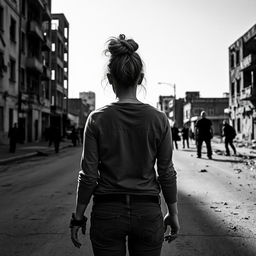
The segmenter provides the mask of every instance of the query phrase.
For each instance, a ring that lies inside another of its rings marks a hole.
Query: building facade
[[[38,141],[43,137],[46,130],[50,125],[50,110],[51,88],[50,72],[51,66],[51,0],[40,1],[28,0],[21,0],[20,25],[20,65],[19,96],[19,122],[20,140],[27,142]]]
[[[19,29],[20,23],[19,16],[20,8],[19,1],[9,0],[0,0],[0,143],[8,143],[8,133],[9,129],[13,124],[18,122],[18,83],[19,73],[18,75],[19,67]]]
[[[95,94],[95,93],[91,91],[87,92],[80,92],[79,94],[79,98],[81,98],[84,102],[84,103],[89,105],[89,108],[90,112],[95,110],[96,99]]]
[[[222,128],[223,120],[227,119],[227,115],[223,112],[228,106],[229,99],[228,97],[218,98],[201,98],[199,92],[192,92],[192,95],[188,92],[186,92],[185,102],[184,105],[183,109],[184,113],[183,112],[184,118],[184,124],[189,124],[193,133],[195,130],[195,125],[196,121],[200,118],[201,111],[205,111],[207,115],[207,118],[211,120],[213,127],[212,125],[214,135],[221,135],[222,131]]]
[[[254,139],[256,139],[256,111],[255,109],[256,103],[256,44],[256,24],[246,32],[246,33],[233,43],[229,48],[229,89],[230,93],[229,100],[229,108],[230,118],[233,125],[237,132],[237,137],[242,140],[250,142]]]
[[[52,14],[51,31],[52,54],[51,65],[51,124],[59,126],[62,132],[62,135],[65,134],[66,127],[68,124],[68,101],[69,79],[69,24],[64,14]]]

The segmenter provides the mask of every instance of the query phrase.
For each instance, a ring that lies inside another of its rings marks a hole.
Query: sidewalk
[[[32,157],[41,154],[48,154],[55,153],[54,149],[54,145],[51,145],[51,147],[48,146],[48,142],[46,141],[40,141],[42,142],[37,142],[22,144],[17,143],[16,148],[16,152],[14,153],[10,153],[9,150],[9,145],[0,145],[0,165],[3,164],[7,164],[7,163],[26,158]],[[61,149],[73,146],[71,140],[69,140],[63,139],[65,140],[61,141],[59,149]]]

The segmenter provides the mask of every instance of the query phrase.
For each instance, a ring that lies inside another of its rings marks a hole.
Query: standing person
[[[225,138],[225,143],[226,155],[229,156],[230,156],[230,154],[229,145],[230,145],[234,153],[235,156],[236,154],[236,149],[233,143],[233,140],[236,136],[236,132],[234,128],[230,125],[228,123],[226,120],[223,121],[222,134]]]
[[[77,145],[78,139],[78,135],[77,131],[75,127],[72,128],[71,137],[72,143],[74,147]]]
[[[209,159],[212,159],[212,155],[211,140],[213,136],[212,126],[212,122],[208,119],[206,117],[206,113],[207,112],[203,111],[201,113],[201,119],[200,119],[197,121],[195,126],[196,130],[197,149],[197,157],[200,158],[201,158],[201,153],[202,143],[205,142],[207,150],[207,155]]]
[[[52,129],[52,140],[54,143],[55,152],[58,153],[59,151],[59,147],[61,139],[61,132],[59,126],[54,127],[56,126],[54,126]]]
[[[172,157],[172,146],[171,131],[168,119],[165,114],[150,106],[139,101],[136,96],[137,85],[141,84],[143,79],[143,63],[137,52],[138,44],[132,39],[126,39],[123,34],[118,37],[109,40],[106,54],[110,54],[107,77],[117,97],[117,101],[92,112],[88,118],[85,127],[81,165],[82,169],[79,173],[76,206],[76,210],[70,222],[71,238],[75,246],[79,248],[81,244],[78,238],[79,228],[85,234],[86,217],[83,215],[93,194],[93,203],[91,217],[90,237],[93,250],[95,256],[126,256],[126,240],[127,239],[130,256],[144,255],[151,256],[160,256],[162,244],[164,237],[164,226],[171,226],[171,235],[167,237],[170,241],[176,238],[179,230],[177,203],[176,171],[173,166]],[[160,187],[167,206],[168,212],[163,220],[160,204]],[[154,168],[157,159],[157,176]]]
[[[18,132],[17,123],[14,123],[13,127],[10,127],[8,135],[9,141],[9,152],[11,153],[15,153],[16,149],[16,145],[18,138],[18,134],[19,134]]]
[[[178,151],[178,143],[176,142],[180,141],[179,131],[176,125],[176,123],[174,123],[172,129],[171,127],[172,137],[173,141],[175,145],[175,147]]]
[[[183,146],[184,149],[185,147],[185,141],[187,145],[187,148],[189,148],[189,129],[187,125],[188,124],[184,124],[184,125],[181,132],[182,132]]]

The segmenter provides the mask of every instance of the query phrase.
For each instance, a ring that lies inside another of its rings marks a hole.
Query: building
[[[64,14],[52,14],[51,31],[52,52],[51,67],[51,124],[59,126],[61,130],[62,135],[65,134],[66,127],[68,124],[68,101],[69,79],[69,24]]]
[[[18,91],[19,73],[18,75],[19,67],[19,28],[20,24],[19,15],[20,6],[19,5],[19,1],[9,0],[0,0],[0,143],[8,143],[8,133],[9,129],[13,124],[18,122]]]
[[[237,137],[241,139],[246,141],[251,142],[251,140],[256,139],[256,112],[255,108],[256,104],[256,43],[256,25],[255,25],[232,44],[229,48],[229,90],[230,94],[229,99],[229,108],[230,118],[233,125],[237,132]]]
[[[157,108],[166,113],[167,117],[170,118],[171,118],[170,113],[170,106],[169,108],[170,103],[173,99],[175,97],[171,96],[159,96],[159,102],[157,104]]]
[[[183,119],[184,124],[187,123],[190,125],[193,132],[195,131],[195,124],[196,122],[200,117],[201,112],[204,111],[207,113],[207,118],[211,120],[212,122],[214,135],[221,135],[222,131],[222,126],[223,122],[227,117],[227,115],[225,115],[224,111],[228,106],[228,101],[229,101],[228,97],[216,98],[201,98],[199,92],[186,92],[186,95],[183,109],[184,113],[184,121]]]
[[[51,81],[50,71],[51,67],[51,13],[51,0],[38,1],[32,0],[21,0],[20,25],[20,32],[19,39],[20,43],[19,80],[19,120],[20,140],[26,142],[39,141],[44,135],[46,128],[50,126]]]
[[[170,119],[170,124],[173,125],[174,121],[179,129],[183,127],[183,108],[184,100],[183,98],[177,99],[176,99],[172,96],[159,96],[158,108],[162,111],[164,111],[169,119]]]
[[[75,128],[84,128],[87,118],[90,112],[90,105],[80,98],[69,98],[68,101],[68,113],[70,117],[68,126],[75,126]],[[75,123],[73,119],[74,116],[78,116],[78,120],[76,124]]]
[[[95,110],[95,102],[96,98],[95,97],[95,93],[91,91],[87,92],[80,92],[79,94],[79,98],[81,98],[84,102],[84,103],[89,105],[89,108],[90,112],[94,110]]]

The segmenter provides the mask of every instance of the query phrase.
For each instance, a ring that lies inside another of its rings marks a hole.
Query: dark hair
[[[108,66],[108,70],[112,76],[118,84],[127,87],[134,86],[143,70],[143,63],[138,53],[136,52],[139,46],[133,39],[126,39],[125,34],[120,34],[118,38],[111,38],[108,42],[108,46],[106,50],[105,49],[105,54],[110,53],[110,58]]]

